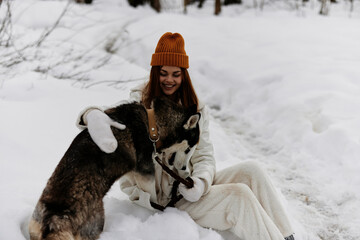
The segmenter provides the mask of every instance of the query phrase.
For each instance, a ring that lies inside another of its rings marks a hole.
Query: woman
[[[188,59],[184,47],[184,40],[180,34],[167,32],[161,37],[152,57],[150,79],[148,83],[132,90],[129,101],[137,101],[142,103],[145,107],[150,108],[152,99],[158,96],[165,96],[182,105],[189,106],[196,104],[201,115],[199,123],[200,129],[200,140],[186,169],[178,172],[180,176],[185,178],[189,176],[194,180],[194,187],[189,189],[180,183],[178,192],[185,197],[175,205],[178,209],[186,211],[197,223],[204,227],[220,230],[230,230],[241,239],[250,240],[293,240],[293,232],[288,219],[269,178],[259,165],[253,162],[246,162],[218,172],[215,171],[215,161],[213,155],[213,147],[209,137],[209,117],[205,106],[198,100],[187,71],[188,65]],[[160,164],[155,164],[155,180],[151,181],[135,172],[130,172],[119,180],[122,191],[129,195],[130,200],[153,211],[152,202],[165,206],[171,199],[171,191],[174,179],[162,170]],[[99,108],[89,108],[80,114],[78,126],[82,128],[87,127],[93,139],[102,150],[109,153],[114,151],[118,145],[109,127],[114,126],[122,129],[126,126],[114,122]]]

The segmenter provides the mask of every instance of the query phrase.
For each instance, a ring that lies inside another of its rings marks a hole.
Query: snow
[[[72,140],[79,131],[74,125],[78,113],[89,105],[111,105],[128,97],[129,89],[147,79],[150,59],[159,38],[165,31],[180,32],[185,38],[187,52],[190,57],[190,73],[199,97],[210,107],[211,119],[210,128],[218,170],[249,159],[260,162],[271,176],[294,225],[296,239],[305,240],[360,239],[360,209],[360,110],[360,50],[358,41],[360,37],[359,6],[350,15],[347,1],[331,6],[330,17],[318,16],[318,1],[312,1],[296,10],[290,10],[279,3],[266,5],[263,11],[250,8],[253,1],[245,2],[243,6],[224,7],[221,16],[213,16],[213,2],[208,0],[202,10],[190,5],[187,15],[168,12],[157,14],[146,5],[131,9],[124,0],[97,0],[90,6],[71,3],[59,24],[37,48],[31,45],[53,26],[67,5],[67,1],[18,0],[11,2],[13,13],[12,26],[13,48],[0,47],[0,194],[0,239],[28,239],[27,223],[46,182]],[[106,224],[100,239],[204,239],[209,240],[236,239],[232,234],[199,227],[187,214],[176,209],[168,209],[162,213],[153,213],[130,202],[116,183],[105,198]],[[21,49],[25,60],[7,67],[2,63],[11,61]],[[6,5],[3,1],[0,11],[2,21]]]

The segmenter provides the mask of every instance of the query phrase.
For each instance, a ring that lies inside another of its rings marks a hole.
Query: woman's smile
[[[176,86],[176,84],[172,84],[164,83],[162,84],[165,89],[170,91],[172,88]]]

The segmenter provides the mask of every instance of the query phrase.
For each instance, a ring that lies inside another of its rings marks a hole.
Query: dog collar
[[[161,144],[159,140],[160,138],[156,124],[154,109],[146,109],[148,118],[149,136],[149,137],[152,142],[156,144],[156,148],[158,148],[162,145]]]

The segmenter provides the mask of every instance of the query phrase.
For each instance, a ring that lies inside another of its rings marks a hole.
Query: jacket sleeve
[[[134,172],[130,172],[120,178],[119,183],[120,181],[120,188],[123,192],[129,196],[129,200],[130,200],[137,204],[150,210],[155,210],[151,205],[151,194],[140,189],[137,184],[136,181],[135,174]]]
[[[214,152],[212,143],[210,139],[209,128],[209,115],[206,107],[205,106],[201,112],[202,115],[199,122],[200,128],[200,137],[198,145],[190,161],[193,167],[191,175],[199,178],[205,181],[205,189],[204,194],[208,193],[213,182],[216,170],[216,166],[215,161],[213,154]]]
[[[86,108],[80,112],[76,121],[76,126],[81,130],[85,129],[87,128],[87,124],[86,117],[89,112],[95,109],[97,109],[101,111],[105,111],[107,109],[115,107],[120,105],[123,104],[134,102],[140,102],[141,100],[142,90],[140,89],[134,89],[130,92],[130,96],[128,100],[123,100],[109,107],[101,106],[103,107],[95,106],[91,106]]]

